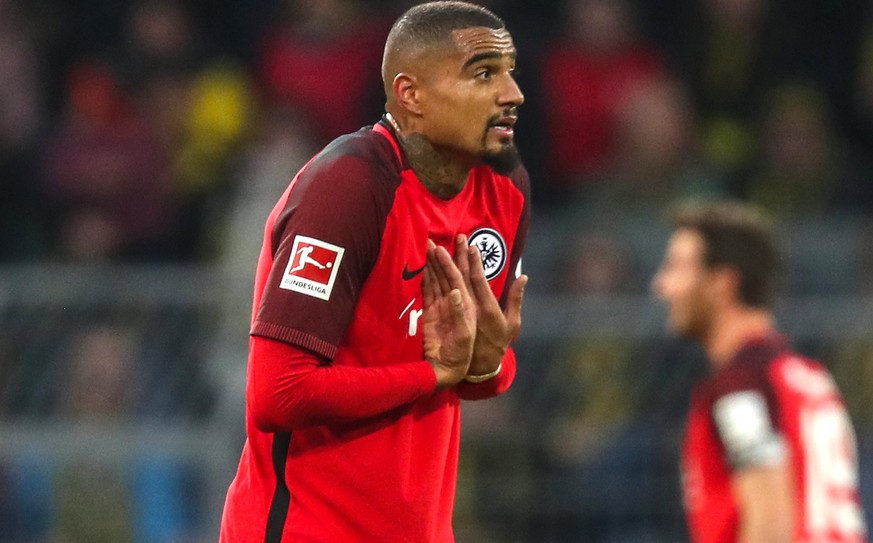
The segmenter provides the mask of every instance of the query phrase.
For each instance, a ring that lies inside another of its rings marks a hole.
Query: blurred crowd
[[[384,100],[379,73],[382,42],[393,19],[412,2],[405,0],[225,0],[137,0],[90,2],[79,0],[0,0],[0,261],[209,261],[220,257],[233,235],[234,213],[254,198],[272,199],[300,162],[334,137],[378,120]],[[873,15],[866,0],[848,0],[827,5],[811,0],[565,0],[536,5],[518,0],[483,1],[506,19],[520,52],[518,78],[527,96],[517,134],[532,177],[537,211],[604,209],[626,214],[660,212],[664,205],[681,196],[731,195],[756,202],[782,217],[813,216],[835,212],[862,213],[873,208],[869,147],[873,144]],[[259,221],[264,209],[251,207]]]
[[[588,299],[644,294],[663,247],[651,241],[665,209],[679,198],[731,196],[759,204],[785,225],[792,256],[788,282],[797,294],[873,295],[873,0],[794,0],[482,0],[506,21],[519,50],[518,79],[526,98],[515,134],[532,179],[534,223],[526,265],[533,267],[531,292]],[[394,18],[415,1],[407,0],[0,0],[0,263],[221,263],[245,273],[253,271],[265,217],[294,172],[330,139],[379,120],[384,102],[380,72],[382,43]],[[530,448],[508,470],[535,469],[542,484],[525,494],[536,496],[544,517],[532,542],[571,540],[581,533],[640,541],[627,519],[646,507],[677,523],[672,478],[673,450],[663,442],[684,411],[685,391],[700,354],[671,341],[630,338],[620,330],[589,330],[580,322],[580,337],[518,346],[530,362],[521,369],[511,411]],[[45,313],[0,315],[13,332],[0,337],[0,417],[54,417],[63,420],[204,419],[212,407],[212,392],[192,386],[204,358],[202,340],[184,332],[196,317],[159,315],[132,324],[123,318],[82,322],[60,334],[43,332]],[[873,376],[873,341],[809,345],[832,366],[860,425],[873,428],[873,405],[864,376]],[[85,526],[74,498],[55,498],[70,541],[169,541],[191,527],[191,519],[132,525]],[[148,514],[112,513],[114,507],[169,507],[154,496],[174,494],[188,472],[147,463],[129,493],[141,493],[137,500],[104,494],[106,518],[152,518]],[[467,461],[507,468],[507,451],[497,439],[497,450],[474,444]],[[477,490],[493,508],[509,495],[499,489],[487,495],[487,470],[470,468],[466,481],[479,478]],[[8,475],[0,465],[0,490],[24,478],[36,493],[44,473],[20,471]],[[33,507],[15,509],[0,497],[0,518],[38,519]],[[73,492],[94,478],[74,467],[63,490]],[[17,542],[46,530],[44,525],[20,522]],[[136,388],[129,386],[134,366],[152,368]],[[494,433],[501,416],[489,412],[487,427]],[[55,336],[54,348],[30,340]],[[33,324],[25,342],[14,336]],[[250,287],[238,287],[247,304]],[[458,515],[466,515],[462,491]]]

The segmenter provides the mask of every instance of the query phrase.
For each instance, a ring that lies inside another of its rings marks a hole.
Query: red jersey
[[[732,471],[746,467],[785,461],[790,463],[796,484],[797,513],[795,543],[858,543],[866,541],[866,528],[860,503],[855,436],[841,396],[830,374],[818,363],[791,352],[783,338],[773,335],[746,345],[728,365],[697,384],[693,393],[682,461],[683,483],[691,539],[696,543],[732,543],[736,541],[739,521],[737,504],[731,486]]]
[[[405,162],[393,135],[383,123],[337,139],[308,163],[296,176],[269,216],[256,276],[251,341],[278,340],[318,354],[322,359],[321,385],[293,400],[318,416],[298,420],[277,432],[265,432],[251,415],[260,389],[253,377],[261,365],[279,363],[264,356],[248,358],[246,441],[238,471],[229,489],[221,527],[221,542],[342,543],[346,542],[447,543],[454,541],[451,527],[460,434],[460,399],[488,398],[507,390],[515,376],[515,355],[509,350],[498,377],[480,384],[465,383],[435,392],[435,374],[425,360],[419,320],[423,312],[422,283],[428,238],[452,252],[456,235],[462,233],[481,248],[487,279],[499,299],[515,279],[529,224],[528,177],[522,166],[506,177],[484,166],[473,170],[462,192],[444,202],[427,191]]]

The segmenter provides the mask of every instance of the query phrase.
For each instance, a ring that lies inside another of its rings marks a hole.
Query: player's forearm
[[[317,357],[305,351],[278,341],[256,337],[252,340],[252,366],[247,393],[247,403],[256,426],[262,431],[274,432],[289,431],[310,426],[343,422],[370,417],[383,413],[433,392],[435,380],[431,366],[427,362],[401,364],[372,368],[331,365],[323,365]]]
[[[792,528],[790,522],[782,522],[778,519],[758,519],[753,522],[741,522],[738,537],[738,543],[790,543],[792,540]]]
[[[774,465],[744,467],[733,474],[733,484],[739,510],[740,523],[738,533],[738,543],[791,543],[794,533],[795,514],[792,481],[788,464],[782,463]]]
[[[500,371],[494,378],[477,384],[473,384],[462,380],[455,388],[456,392],[461,399],[466,400],[479,400],[486,399],[500,395],[510,388],[514,380],[517,368],[516,357],[513,348],[510,347],[503,358]]]

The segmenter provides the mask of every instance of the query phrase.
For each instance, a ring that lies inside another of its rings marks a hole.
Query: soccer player
[[[668,326],[673,332],[697,341],[705,350],[712,371],[694,387],[682,457],[683,484],[690,535],[694,543],[777,542],[829,543],[866,541],[866,529],[860,502],[854,433],[840,394],[830,374],[822,365],[793,351],[775,323],[771,305],[778,254],[767,220],[753,209],[734,202],[682,205],[673,216],[673,230],[662,265],[653,280],[653,290],[669,306]]]
[[[333,141],[298,172],[268,217],[256,275],[246,390],[246,439],[239,467],[227,495],[219,539],[224,543],[452,543],[452,517],[460,439],[460,400],[483,400],[506,392],[515,377],[516,361],[511,345],[519,331],[525,277],[519,270],[529,222],[529,181],[513,141],[513,127],[524,98],[514,78],[516,50],[504,23],[487,9],[462,2],[432,2],[412,7],[393,24],[384,49],[382,72],[387,99],[385,116],[376,124]]]

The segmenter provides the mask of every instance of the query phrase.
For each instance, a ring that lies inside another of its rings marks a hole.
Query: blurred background
[[[396,0],[0,0],[0,543],[195,543],[215,541],[225,491],[233,475],[243,441],[245,361],[253,275],[265,217],[294,172],[330,139],[379,120],[383,102],[379,71],[382,43],[392,21],[412,2]],[[520,52],[518,79],[527,98],[515,133],[533,181],[534,217],[524,264],[530,276],[516,385],[498,400],[466,404],[456,522],[458,543],[685,542],[676,458],[690,384],[705,367],[698,349],[664,334],[664,312],[647,291],[668,235],[662,213],[677,198],[730,196],[757,203],[775,216],[786,254],[777,317],[800,351],[823,359],[843,390],[858,432],[862,486],[868,519],[873,518],[873,85],[873,2],[864,0],[566,0],[562,2],[486,1],[507,22]]]

